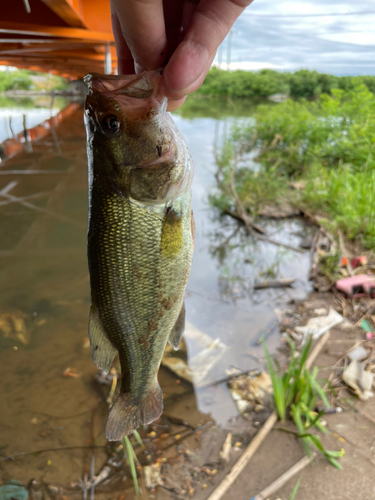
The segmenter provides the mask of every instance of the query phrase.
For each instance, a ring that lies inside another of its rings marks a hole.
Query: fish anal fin
[[[108,338],[103,328],[97,311],[94,306],[91,306],[89,324],[89,333],[92,357],[95,364],[100,369],[107,375],[109,371],[114,358],[117,351]]]
[[[125,436],[129,435],[141,425],[145,425],[150,423],[160,417],[163,409],[163,403],[162,392],[156,379],[152,388],[140,402],[138,397],[136,397],[130,393],[120,393],[110,411],[107,421],[105,433],[106,437],[109,441],[116,441],[120,440]]]
[[[178,316],[175,324],[171,332],[168,340],[170,344],[176,350],[178,350],[185,328],[185,304],[183,301],[182,306],[180,312]]]

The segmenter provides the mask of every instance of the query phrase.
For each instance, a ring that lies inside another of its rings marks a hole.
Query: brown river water
[[[0,368],[1,390],[0,415],[0,484],[16,478],[25,487],[32,478],[42,484],[63,487],[66,498],[84,498],[77,482],[93,469],[96,475],[114,452],[121,455],[115,444],[108,447],[104,435],[110,386],[98,383],[88,344],[89,281],[86,252],[87,208],[87,160],[82,108],[76,106],[75,110],[58,124],[54,132],[35,142],[31,151],[23,151],[0,162]],[[173,435],[185,433],[192,448],[197,448],[205,427],[215,425],[220,428],[240,419],[225,382],[211,385],[227,376],[226,370],[236,368],[242,371],[265,368],[264,355],[259,339],[264,335],[271,352],[280,344],[276,309],[285,308],[289,300],[304,298],[310,289],[307,277],[309,265],[309,252],[299,253],[251,240],[237,222],[225,217],[221,219],[207,201],[215,185],[214,146],[221,143],[235,118],[211,117],[187,118],[176,114],[175,121],[186,139],[194,160],[193,206],[196,224],[196,245],[192,269],[186,292],[186,307],[189,330],[197,331],[226,346],[199,385],[193,386],[162,366],[159,376],[165,402],[164,416],[152,428],[165,437],[156,444],[151,444],[150,427],[142,432],[147,447],[140,462],[149,463],[159,456],[171,461],[177,453]],[[271,237],[296,246],[306,234],[301,219],[291,219],[282,222],[262,221]],[[131,499],[132,484],[123,466],[113,481],[96,489],[95,497],[104,499],[121,498],[122,490]],[[297,277],[295,288],[252,292],[252,283],[270,268],[277,277]],[[177,355],[189,362],[199,354],[202,345],[190,334],[186,340],[186,350]],[[192,436],[191,427],[200,430]]]

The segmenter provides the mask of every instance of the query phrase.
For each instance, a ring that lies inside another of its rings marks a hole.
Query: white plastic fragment
[[[346,367],[343,373],[342,378],[347,385],[354,390],[354,391],[362,401],[365,401],[374,396],[371,390],[374,380],[374,374],[365,370],[364,369],[362,364],[359,360],[354,360]]]
[[[343,317],[336,311],[331,307],[327,316],[321,316],[310,318],[305,326],[299,326],[294,329],[299,333],[302,333],[306,339],[307,335],[311,335],[314,339],[318,339],[320,337],[326,332],[343,321]]]
[[[362,346],[358,346],[354,348],[348,353],[348,357],[353,361],[355,360],[359,361],[362,361],[368,357],[368,354],[366,349]]]

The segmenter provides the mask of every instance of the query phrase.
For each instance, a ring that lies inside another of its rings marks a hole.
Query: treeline
[[[351,90],[361,84],[365,85],[371,92],[375,93],[375,76],[337,76],[306,70],[302,70],[291,73],[265,69],[257,72],[251,72],[238,70],[231,72],[213,68],[209,72],[203,85],[196,94],[207,96],[224,96],[236,98],[266,98],[275,94],[286,94],[293,98],[305,98],[309,99],[317,97],[323,93],[330,95],[333,89]]]

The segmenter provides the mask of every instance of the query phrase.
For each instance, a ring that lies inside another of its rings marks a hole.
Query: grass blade
[[[294,500],[295,497],[299,488],[300,483],[301,479],[302,478],[299,478],[294,488],[293,489],[292,493],[289,499],[290,500]]]
[[[133,433],[133,434],[137,441],[139,445],[143,448],[144,448],[144,445],[142,440],[138,432],[139,431],[134,430]]]
[[[134,485],[137,498],[138,497],[140,497],[140,492],[138,483],[136,467],[134,458],[135,454],[131,443],[128,437],[126,435],[123,439],[123,444],[124,448],[126,448],[128,464],[130,469]]]

